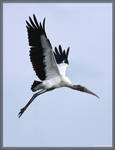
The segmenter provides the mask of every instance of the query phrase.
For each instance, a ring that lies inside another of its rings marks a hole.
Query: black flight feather
[[[56,46],[55,49],[54,53],[56,60],[57,64],[64,63],[69,64],[68,59],[69,49],[67,49],[67,54],[64,49],[63,51],[61,45],[59,45],[59,51]]]
[[[46,76],[45,67],[44,61],[43,50],[41,43],[41,35],[43,35],[47,38],[45,31],[45,18],[43,22],[43,27],[40,21],[39,25],[37,21],[37,20],[34,14],[33,17],[33,21],[31,17],[29,17],[29,21],[31,22],[26,21],[27,26],[26,24],[26,26],[28,34],[29,45],[31,46],[30,49],[30,59],[32,63],[33,69],[35,70],[36,74],[39,78],[41,80],[45,80]],[[49,40],[50,39],[47,39],[50,44],[51,47],[51,44]]]

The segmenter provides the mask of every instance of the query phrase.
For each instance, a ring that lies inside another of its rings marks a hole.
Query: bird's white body
[[[43,81],[43,83],[42,84],[45,89],[51,89],[55,88],[66,87],[64,86],[68,87],[72,86],[72,84],[70,80],[69,81],[68,77],[64,76],[60,76],[47,80]]]
[[[63,87],[72,87],[72,84],[68,77],[64,75],[62,75],[49,79],[44,80],[42,83],[37,86],[36,85],[36,90],[43,89],[53,89]]]

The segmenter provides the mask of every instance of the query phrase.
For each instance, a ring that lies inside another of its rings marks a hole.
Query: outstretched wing
[[[55,48],[55,50],[54,54],[56,59],[56,63],[57,62],[60,73],[60,74],[65,75],[66,71],[66,69],[69,63],[68,58],[68,56],[70,48],[69,46],[66,52],[64,49],[63,51],[61,45],[59,45],[59,51],[56,46]]]
[[[48,38],[47,37],[45,30],[45,19],[44,17],[43,24],[43,26],[40,21],[39,25],[35,16],[34,14],[33,16],[33,21],[30,16],[29,19],[30,22],[26,21],[27,25],[26,27],[27,27],[28,36],[30,48],[30,59],[32,63],[33,67],[34,71],[35,69],[36,75],[40,78],[38,79],[43,80],[55,77],[55,76],[59,75],[59,72],[55,58],[54,53],[53,53],[51,44]]]

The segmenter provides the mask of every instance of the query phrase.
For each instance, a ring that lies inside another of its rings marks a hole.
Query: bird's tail
[[[38,85],[42,83],[43,82],[37,81],[35,80],[32,85],[31,88],[32,91],[34,92],[38,90]]]

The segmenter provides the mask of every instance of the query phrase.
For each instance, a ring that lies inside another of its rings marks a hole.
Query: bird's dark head
[[[88,89],[80,85],[73,85],[73,89],[76,90],[88,93],[89,94],[91,94],[97,97],[98,98],[100,97],[98,96],[94,93]]]

